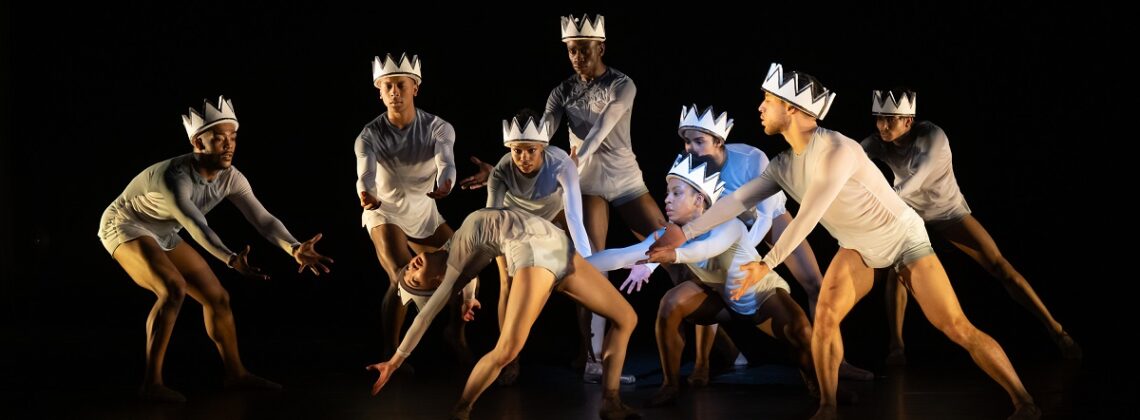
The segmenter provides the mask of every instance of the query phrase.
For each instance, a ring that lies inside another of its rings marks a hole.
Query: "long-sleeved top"
[[[739,269],[741,265],[760,259],[754,245],[751,244],[747,229],[741,220],[731,219],[717,226],[710,231],[690,240],[675,250],[676,256],[674,263],[685,263],[701,281],[717,290],[725,302],[734,312],[744,315],[752,315],[763,302],[759,301],[756,295],[762,285],[784,282],[774,271],[770,271],[768,277],[775,276],[769,281],[762,281],[751,286],[754,290],[750,293],[746,293],[738,300],[733,300],[729,297],[739,289],[741,281],[747,274]],[[586,259],[600,271],[607,271],[629,266],[645,258],[646,253],[655,239],[652,235],[636,245],[618,249],[608,249],[597,253]]]
[[[893,249],[899,237],[905,235],[909,226],[900,222],[905,212],[912,211],[887,182],[883,175],[863,151],[859,143],[835,131],[818,127],[802,154],[797,154],[791,149],[781,152],[762,175],[721,199],[701,217],[685,225],[682,229],[690,239],[736,216],[761,200],[774,194],[781,188],[801,204],[799,212],[763,260],[771,268],[778,266],[804,240],[817,224],[822,224],[842,247],[877,255],[885,249]]]
[[[561,124],[563,117],[567,117],[571,147],[576,148],[583,191],[588,194],[602,195],[610,190],[631,188],[626,183],[634,181],[638,184],[643,184],[635,156],[632,150],[630,128],[636,87],[631,78],[610,66],[602,75],[588,82],[581,80],[579,76],[573,75],[556,86],[549,94],[543,119],[556,128]]]
[[[299,243],[278,219],[268,212],[255,196],[247,179],[237,168],[232,166],[220,171],[214,180],[208,181],[195,170],[195,155],[191,153],[156,163],[137,175],[105,211],[99,233],[100,238],[105,238],[110,230],[121,224],[129,224],[161,236],[175,235],[184,227],[194,240],[212,255],[226,263],[234,253],[208,225],[205,215],[225,198],[232,202],[262,236],[289,254]]]
[[[385,112],[365,126],[355,141],[354,148],[357,165],[356,193],[367,191],[382,203],[377,210],[401,226],[409,236],[424,237],[433,232],[408,232],[435,211],[435,201],[425,195],[449,180],[454,186],[456,175],[453,150],[456,134],[451,124],[436,116],[416,108],[416,116],[410,124],[402,129],[397,128],[391,124]],[[362,217],[366,226],[367,214]]]
[[[468,286],[464,290],[464,299],[474,298],[474,287],[466,281],[473,278],[498,255],[506,257],[511,276],[519,268],[538,266],[546,268],[555,275],[555,280],[559,281],[568,274],[574,252],[565,233],[548,221],[532,214],[520,210],[483,208],[471,213],[443,248],[448,251],[447,265],[443,279],[432,295],[422,307],[406,333],[397,351],[405,357],[409,356],[432,321],[447,302],[457,284],[461,281]]]
[[[510,153],[506,154],[497,164],[489,177],[486,207],[498,208],[507,207],[526,211],[548,220],[553,219],[560,211],[564,211],[568,230],[578,253],[585,257],[591,255],[590,243],[584,227],[581,192],[577,169],[566,152],[556,147],[546,147],[543,156],[543,163],[537,174],[530,176],[521,173],[512,162]]]
[[[942,129],[929,121],[921,121],[914,124],[909,132],[894,143],[884,142],[879,134],[873,134],[862,141],[862,147],[869,157],[882,161],[889,166],[894,176],[894,189],[905,202],[917,211],[925,222],[957,219],[971,212],[954,176],[951,151],[948,138]]]
[[[763,151],[749,145],[737,143],[724,144],[726,156],[720,172],[720,180],[725,183],[722,196],[730,194],[748,182],[759,177],[769,165],[769,159]],[[786,212],[785,204],[787,199],[782,191],[761,201],[754,207],[742,213],[738,216],[748,228],[748,241],[754,247],[763,241],[771,227],[773,219]]]

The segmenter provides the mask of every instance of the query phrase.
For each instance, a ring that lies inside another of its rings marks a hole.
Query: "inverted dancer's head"
[[[673,224],[683,225],[698,217],[719,198],[725,184],[719,180],[719,167],[707,157],[703,157],[690,154],[684,154],[678,156],[672,168],[666,177],[667,183],[667,190],[664,202],[666,215]]]
[[[396,280],[402,302],[406,305],[409,300],[414,301],[418,307],[422,308],[441,283],[446,272],[446,263],[449,253],[446,249],[437,251],[425,252],[419,254],[397,272]]]
[[[905,136],[911,129],[916,112],[916,92],[902,87],[885,90],[873,90],[872,114],[875,119],[876,131],[883,142],[896,142]]]
[[[535,111],[528,109],[522,109],[510,120],[503,120],[503,145],[510,149],[512,162],[519,171],[526,175],[536,174],[543,164],[543,156],[550,139],[550,127]]]

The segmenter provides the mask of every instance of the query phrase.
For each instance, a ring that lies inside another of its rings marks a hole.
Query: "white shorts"
[[[119,245],[141,237],[148,236],[154,239],[161,248],[167,251],[173,250],[182,240],[175,229],[162,234],[156,233],[154,227],[139,223],[121,216],[113,208],[108,208],[104,213],[101,220],[98,235],[104,247],[112,256]]]
[[[397,226],[410,238],[421,239],[431,236],[438,228],[446,222],[438,210],[434,199],[424,196],[423,199],[411,199],[407,196],[399,206],[384,202],[379,209],[371,210],[363,210],[362,215],[362,225],[369,233],[377,226],[384,224],[393,224]]]
[[[908,207],[898,221],[899,225],[896,230],[897,236],[888,242],[890,246],[885,247],[882,252],[875,253],[860,249],[854,249],[860,253],[864,263],[873,268],[899,267],[904,266],[924,257],[934,254],[924,222],[913,209]]]
[[[559,284],[567,275],[572,274],[572,263],[575,251],[569,240],[565,234],[548,235],[544,238],[525,241],[509,241],[502,250],[507,262],[508,274],[513,277],[519,268],[534,267],[541,267],[549,270],[555,275],[555,285]]]
[[[587,159],[583,166],[579,168],[581,189],[582,195],[588,195],[599,196],[614,206],[620,206],[648,193],[643,177],[635,157],[630,149],[618,149],[604,152],[599,150]]]

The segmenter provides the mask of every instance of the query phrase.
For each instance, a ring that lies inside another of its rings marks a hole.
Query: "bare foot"
[[[279,384],[247,372],[242,376],[235,378],[228,378],[224,380],[224,388],[228,389],[265,390],[281,390],[283,387]]]
[[[603,398],[602,408],[599,412],[599,416],[605,420],[615,420],[638,419],[642,418],[636,410],[621,402],[620,399],[614,398]]]
[[[906,365],[906,361],[905,350],[900,348],[901,349],[891,349],[886,359],[886,364],[889,366],[902,366]]]
[[[1067,332],[1061,331],[1059,334],[1052,334],[1053,340],[1058,347],[1065,359],[1074,360],[1080,360],[1083,356],[1083,352],[1081,348]]]
[[[650,408],[671,405],[676,403],[679,393],[679,387],[672,385],[663,385],[655,394],[651,399],[646,402],[645,406]]]
[[[464,407],[457,405],[450,414],[449,419],[454,420],[469,420],[470,416],[471,408],[470,406]]]
[[[708,385],[709,381],[709,370],[707,366],[703,367],[695,367],[687,379],[688,385],[695,387],[704,387]]]
[[[850,364],[845,360],[841,362],[838,374],[840,379],[866,381],[874,380],[874,374],[870,371],[860,368]]]
[[[186,398],[179,392],[169,388],[161,384],[148,384],[140,387],[138,394],[140,399],[145,401],[167,403],[182,403],[186,402]]]
[[[1025,403],[1017,406],[1014,413],[1007,418],[1010,420],[1035,420],[1040,418],[1042,414],[1039,408],[1034,403]]]
[[[820,406],[816,413],[809,420],[834,420],[838,419],[837,408],[834,406]]]

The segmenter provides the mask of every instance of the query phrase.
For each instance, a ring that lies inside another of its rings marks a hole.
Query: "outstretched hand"
[[[233,268],[245,277],[261,280],[269,280],[270,276],[263,274],[263,271],[259,268],[250,265],[248,261],[248,257],[251,250],[250,246],[247,245],[242,251],[232,256],[228,264],[229,266]]]
[[[756,284],[765,276],[770,272],[770,268],[763,261],[754,261],[741,265],[740,268],[746,274],[744,278],[739,281],[740,285],[731,295],[732,301],[737,301],[747,293]]]
[[[425,194],[432,199],[438,199],[442,198],[446,196],[450,193],[452,186],[452,181],[449,179],[447,179],[433,191]]]
[[[393,374],[398,367],[390,361],[388,361],[366,366],[366,370],[379,372],[379,377],[372,386],[371,391],[371,395],[376,396],[391,378]]]
[[[630,268],[630,272],[625,281],[620,285],[619,290],[623,291],[627,294],[631,294],[636,291],[640,291],[643,285],[648,283],[652,270],[644,264],[639,263]]]
[[[481,308],[481,304],[478,300],[473,298],[469,300],[464,300],[461,310],[463,320],[468,322],[473,321],[475,316],[474,311]]]
[[[667,223],[665,233],[654,235],[656,239],[654,243],[650,245],[649,250],[645,254],[651,256],[658,252],[669,249],[674,249],[682,245],[686,240],[685,235],[680,227],[672,223]]]
[[[490,173],[493,171],[493,166],[482,161],[475,156],[471,156],[469,160],[478,167],[477,172],[473,175],[466,178],[460,181],[460,185],[461,189],[469,190],[481,188],[487,185]]]
[[[293,252],[293,256],[299,265],[298,272],[299,274],[307,268],[311,270],[314,274],[319,276],[322,272],[329,273],[330,269],[324,264],[331,264],[335,261],[329,257],[324,256],[315,250],[315,244],[322,238],[323,234],[319,233],[310,239],[300,244]]]

